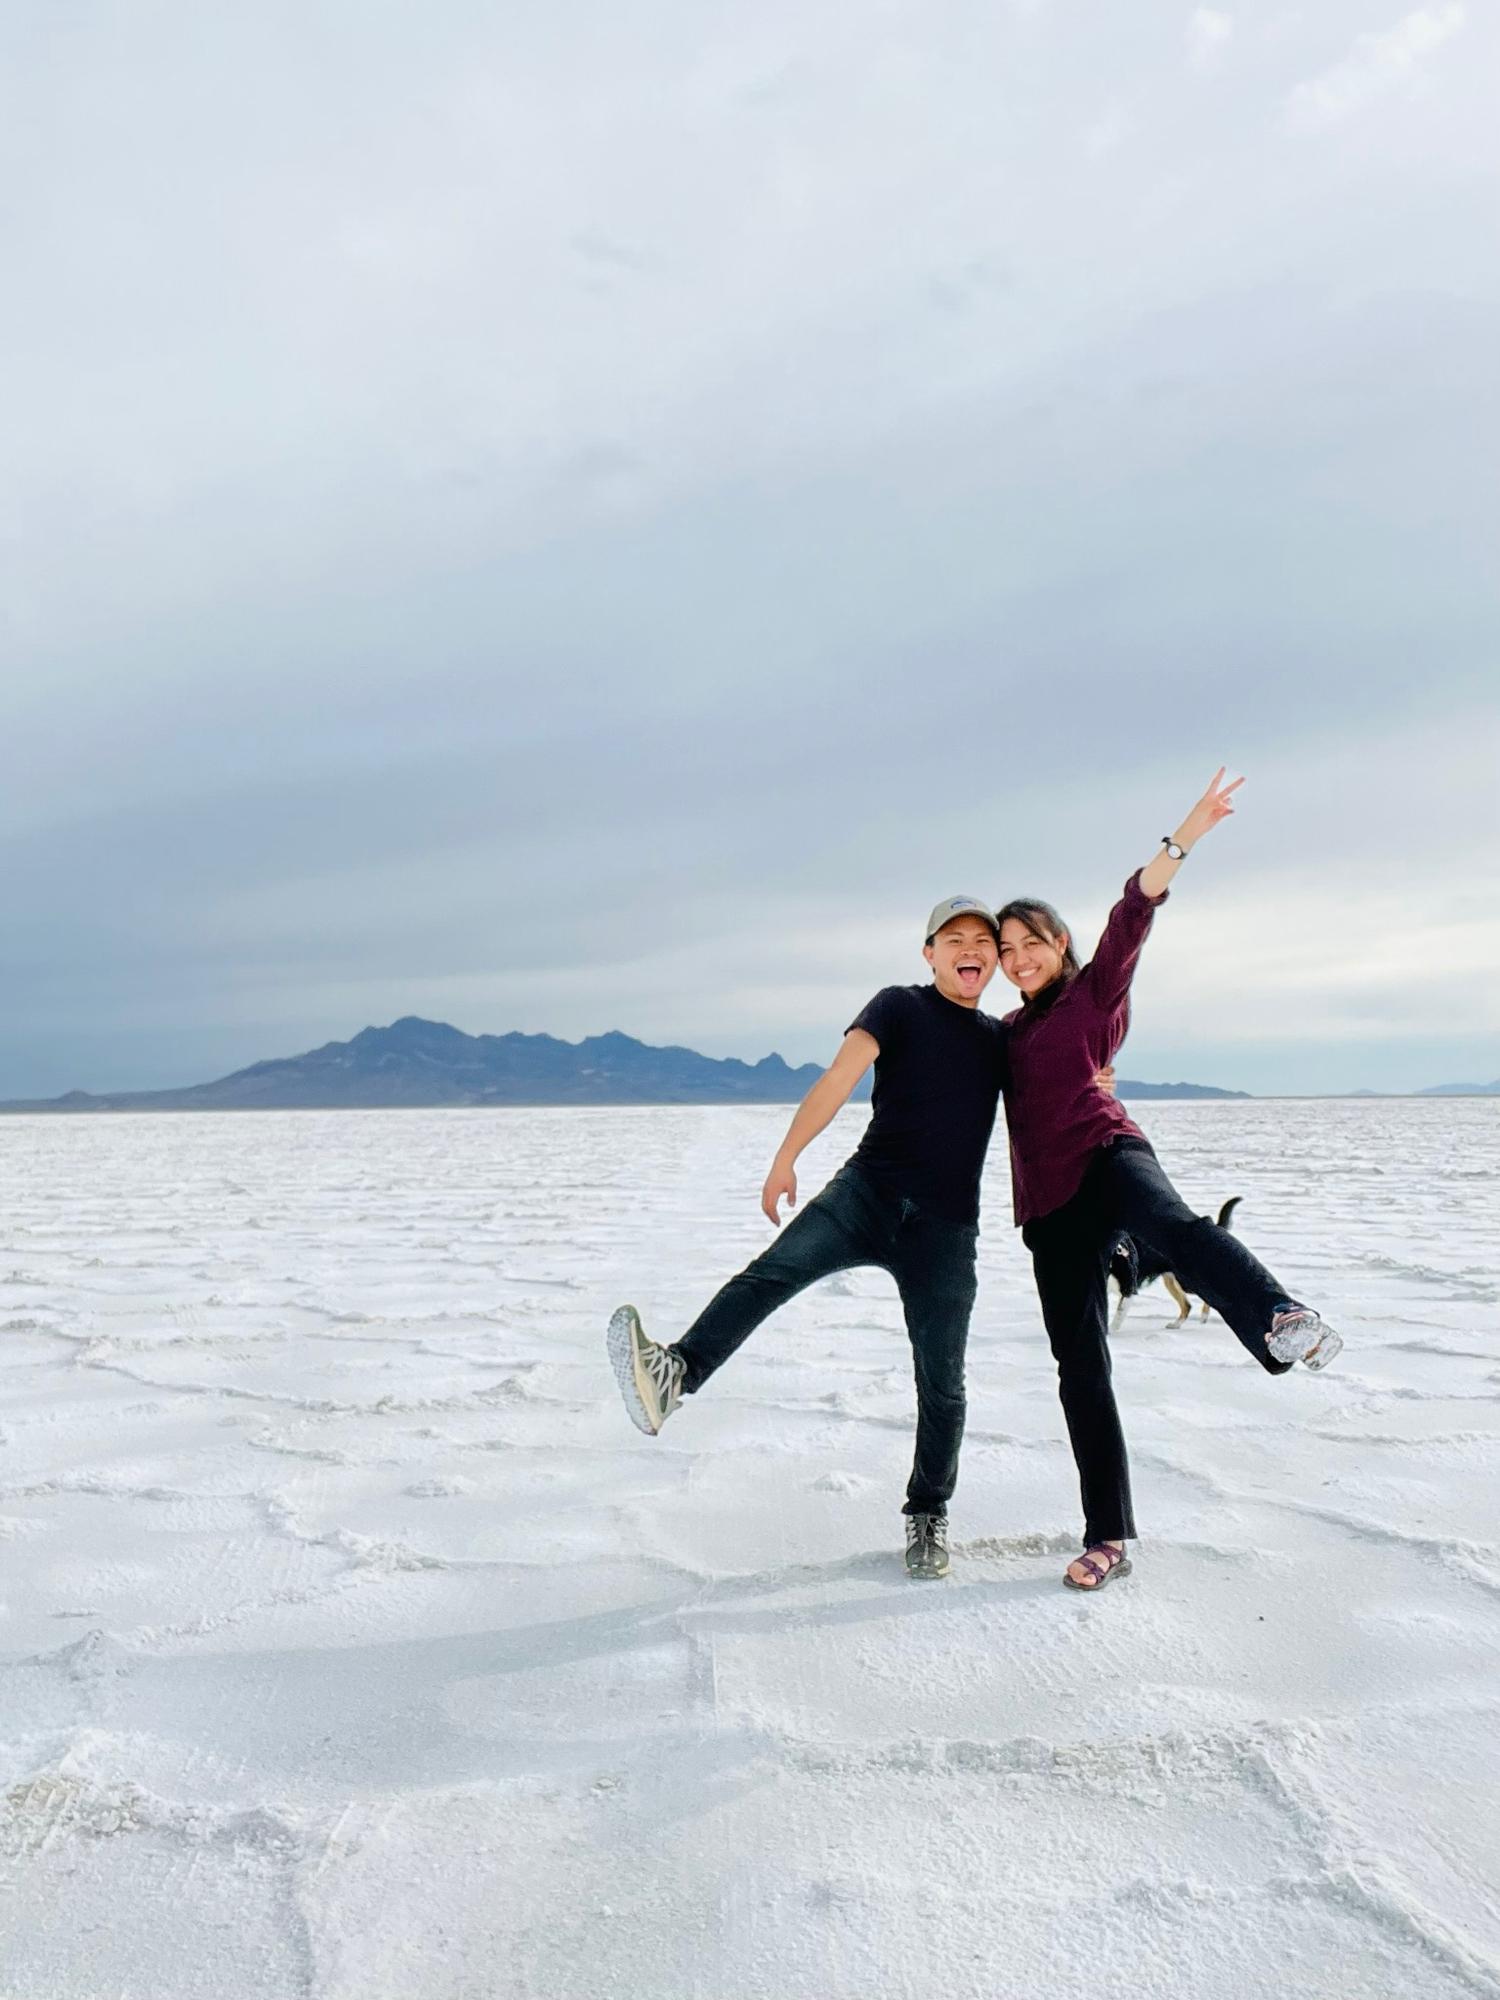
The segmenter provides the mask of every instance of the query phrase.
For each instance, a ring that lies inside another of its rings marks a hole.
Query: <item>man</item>
[[[833,1063],[800,1104],[764,1185],[761,1208],[779,1229],[781,1200],[796,1204],[795,1163],[806,1145],[826,1128],[873,1063],[875,1072],[871,1119],[853,1156],[762,1255],[724,1286],[680,1340],[665,1346],[647,1338],[634,1308],[622,1305],[610,1322],[607,1346],[628,1412],[640,1430],[655,1435],[686,1394],[694,1394],[770,1313],[807,1286],[838,1271],[869,1265],[887,1270],[897,1283],[912,1347],[918,1407],[914,1462],[906,1496],[906,1568],[914,1578],[939,1578],[949,1571],[947,1505],[956,1483],[965,1412],[964,1355],[975,1291],[979,1184],[1005,1074],[1006,1029],[977,1004],[999,965],[994,913],[974,898],[956,895],[935,906],[926,925],[923,955],[934,974],[930,984],[882,988],[851,1024]]]

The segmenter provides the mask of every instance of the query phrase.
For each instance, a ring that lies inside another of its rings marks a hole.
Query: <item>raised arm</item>
[[[1243,782],[1242,777],[1225,786],[1223,767],[1173,835],[1165,838],[1160,852],[1126,883],[1124,893],[1111,912],[1101,939],[1085,975],[1099,1005],[1111,1011],[1125,999],[1158,902],[1164,897],[1188,850],[1212,827],[1235,811],[1229,797]],[[1179,855],[1170,854],[1168,845],[1182,849]]]
[[[1229,797],[1244,783],[1243,776],[1224,786],[1225,768],[1221,766],[1204,794],[1194,806],[1170,839],[1171,845],[1182,850],[1180,855],[1172,856],[1165,842],[1155,857],[1140,872],[1140,887],[1146,898],[1154,900],[1166,890],[1188,852],[1204,834],[1235,811]]]
[[[880,1049],[875,1037],[862,1028],[850,1028],[832,1064],[806,1094],[795,1114],[764,1185],[761,1206],[768,1219],[779,1228],[781,1219],[777,1206],[784,1195],[790,1208],[795,1207],[797,1192],[795,1162],[804,1148],[827,1127],[875,1061]]]

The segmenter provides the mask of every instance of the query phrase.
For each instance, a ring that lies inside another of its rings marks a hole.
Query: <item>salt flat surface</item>
[[[1059,1587],[1078,1507],[1048,1356],[997,1153],[991,1176],[952,1578],[909,1584],[897,1556],[914,1399],[894,1288],[877,1272],[830,1281],[774,1319],[654,1442],[628,1426],[602,1352],[606,1315],[627,1297],[668,1338],[770,1234],[756,1203],[783,1109],[312,1114],[0,1120],[0,1995],[9,2000],[258,2000],[258,1996],[697,2000],[1263,1999],[1270,1989],[1355,2000],[1500,1996],[1500,1541],[1500,1103],[1146,1105],[1141,1114],[1184,1193],[1206,1210],[1237,1192],[1245,1238],[1348,1337],[1328,1375],[1264,1376],[1217,1321],[1173,1331],[1159,1292],[1139,1300],[1115,1346],[1143,1535],[1134,1573],[1094,1601]],[[804,1163],[810,1194],[854,1143],[850,1113]]]

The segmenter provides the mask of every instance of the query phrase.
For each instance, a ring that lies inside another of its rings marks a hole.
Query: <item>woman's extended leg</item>
[[[1192,1211],[1169,1180],[1148,1141],[1128,1138],[1107,1147],[1102,1184],[1111,1214],[1123,1229],[1167,1260],[1180,1283],[1218,1311],[1245,1347],[1270,1373],[1283,1373],[1293,1364],[1277,1360],[1266,1345],[1276,1314],[1298,1302],[1235,1235]]]
[[[1058,1369],[1060,1398],[1080,1479],[1087,1544],[1135,1537],[1127,1455],[1112,1385],[1107,1329],[1107,1265],[1114,1238],[1088,1182],[1064,1208],[1025,1225],[1022,1236],[1031,1252],[1045,1324]]]

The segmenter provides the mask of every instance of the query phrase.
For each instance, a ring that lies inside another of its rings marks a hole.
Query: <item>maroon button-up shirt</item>
[[[1015,1222],[1018,1226],[1061,1208],[1077,1191],[1096,1149],[1120,1136],[1144,1137],[1117,1099],[1104,1094],[1092,1081],[1096,1071],[1113,1061],[1129,1026],[1129,991],[1137,960],[1162,896],[1153,901],[1142,892],[1138,870],[1112,910],[1092,960],[1058,995],[1025,1005],[1008,1016],[1010,1075],[1005,1101],[1009,1132]]]

